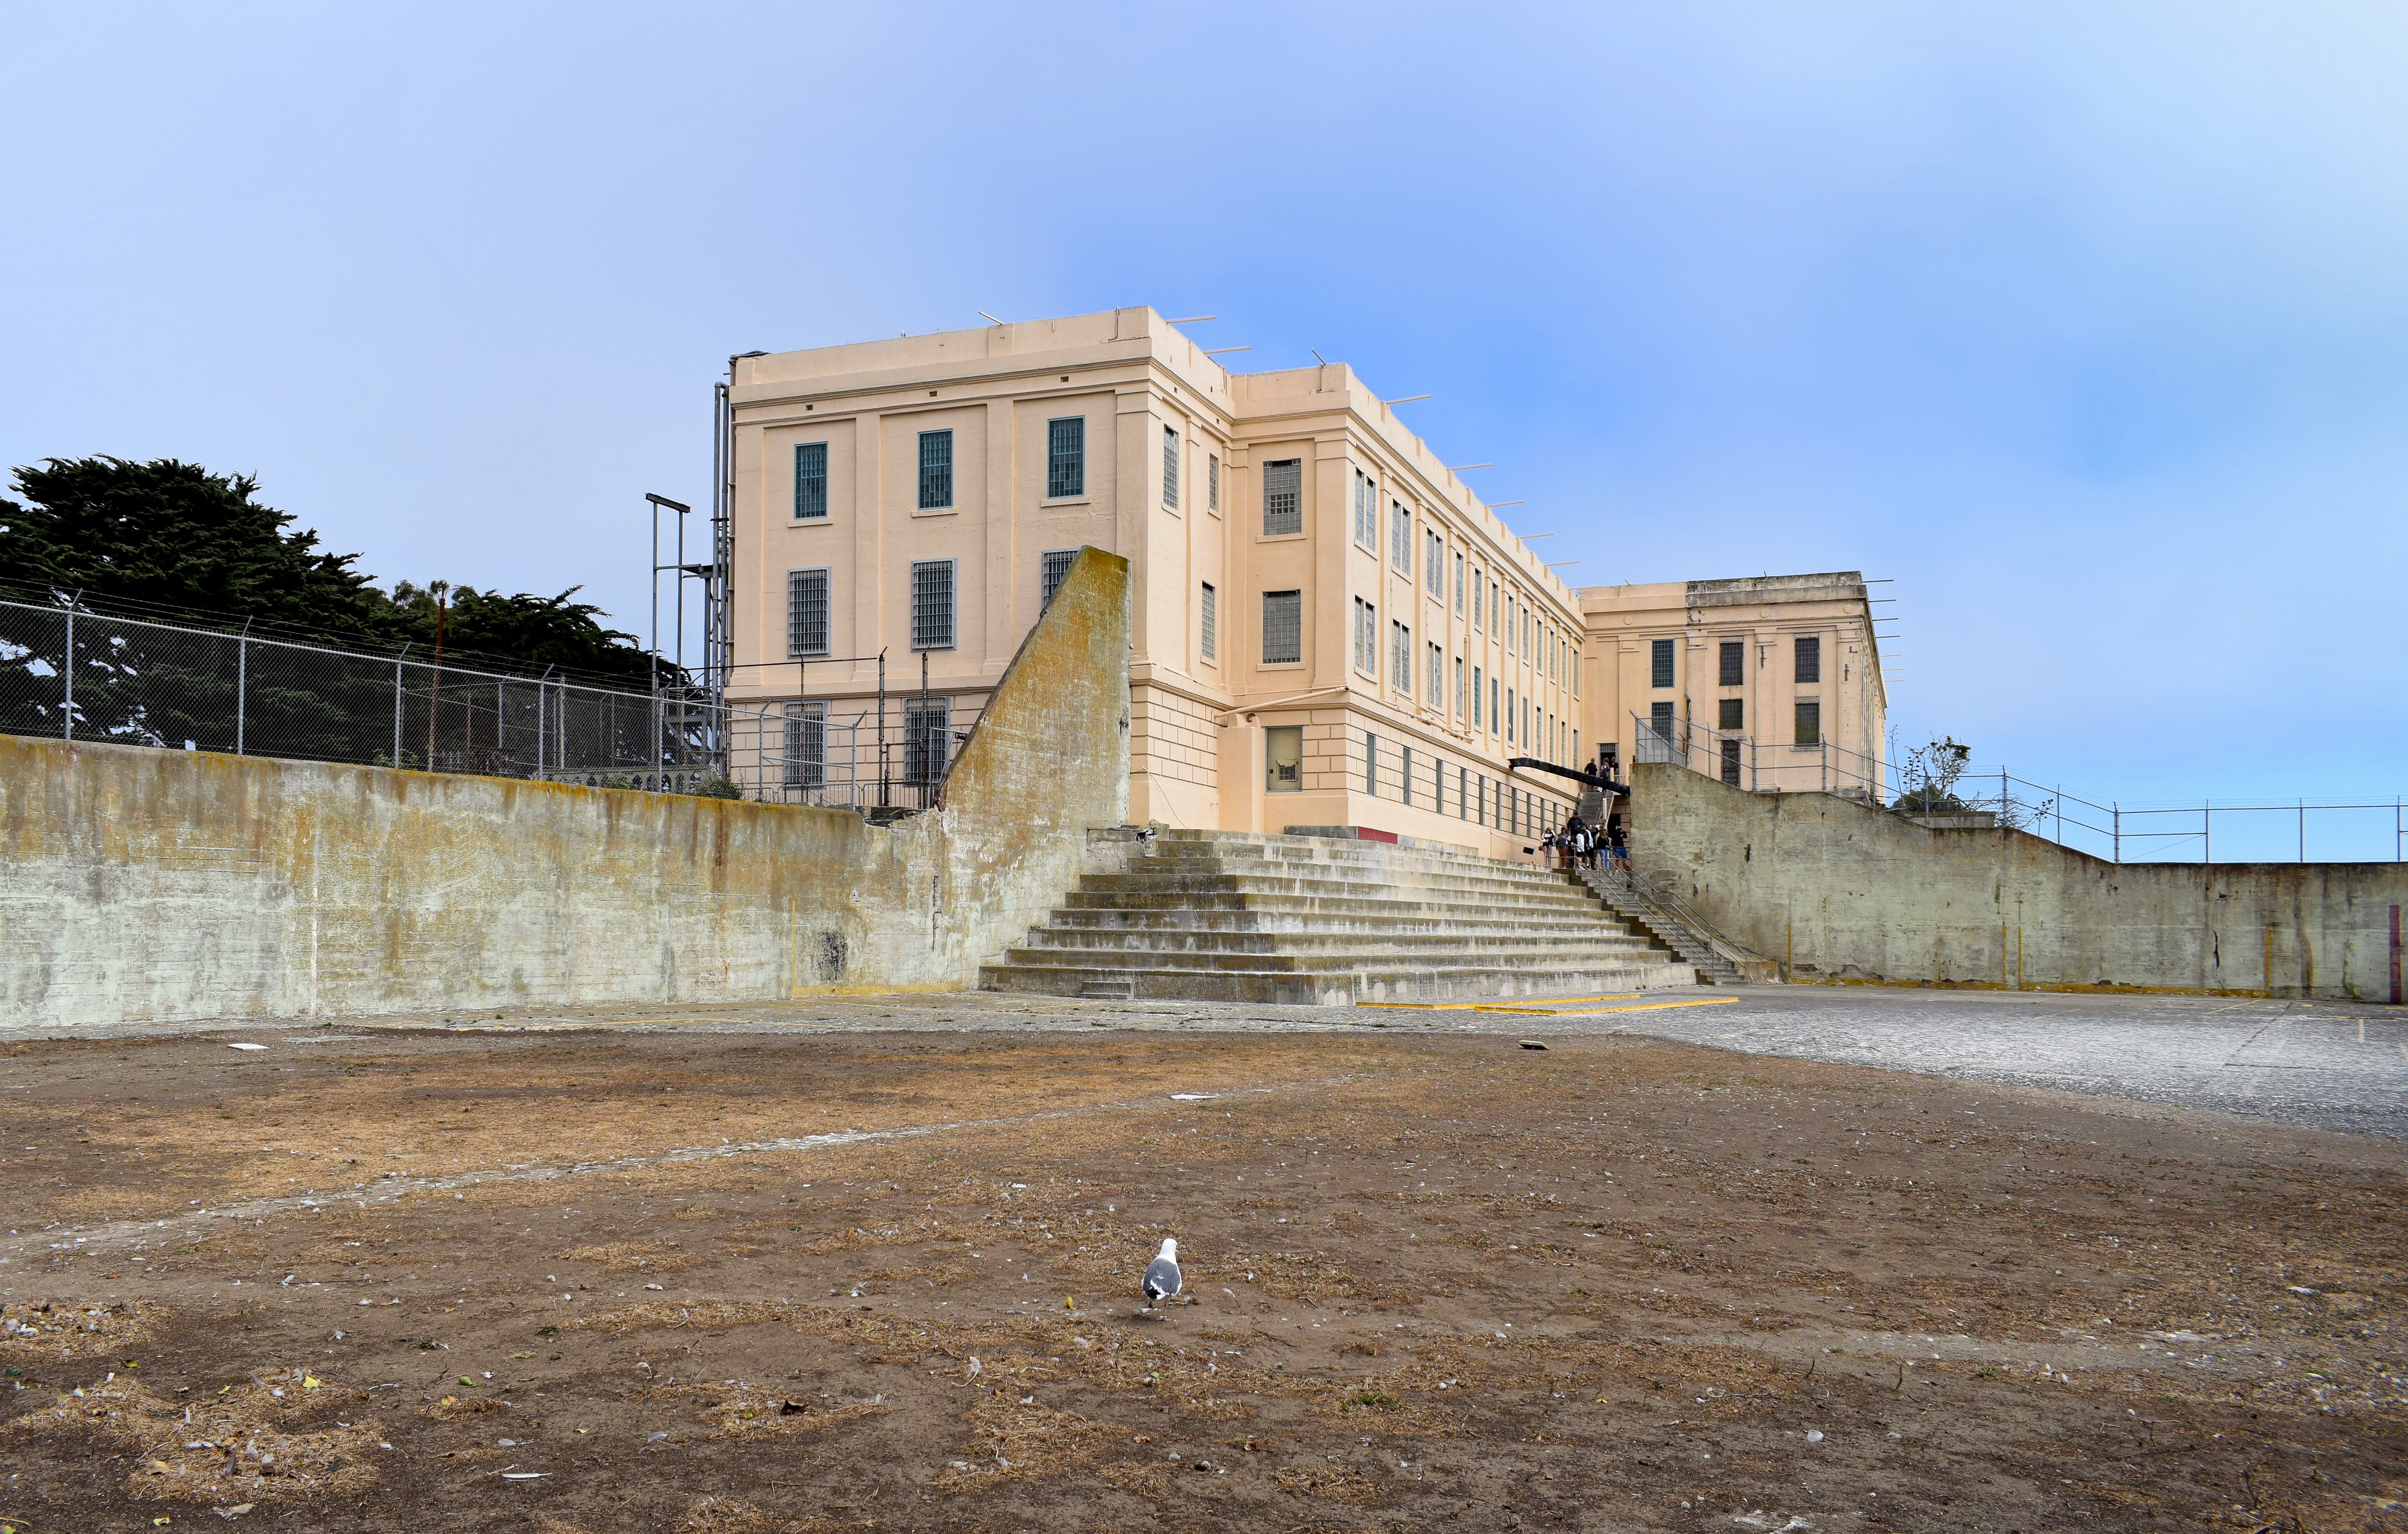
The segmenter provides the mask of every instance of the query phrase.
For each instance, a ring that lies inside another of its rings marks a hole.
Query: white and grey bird
[[[1157,1255],[1146,1269],[1141,1285],[1149,1309],[1178,1296],[1182,1286],[1182,1275],[1177,1260],[1177,1240],[1166,1238]]]

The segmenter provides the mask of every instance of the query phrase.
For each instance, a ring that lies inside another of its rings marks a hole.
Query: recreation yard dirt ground
[[[1551,1027],[1540,1051],[1492,1032],[1128,1030],[1068,1003],[1050,1025],[967,1031],[289,1028],[7,1043],[0,1081],[1,1271],[0,1527],[37,1533],[234,1523],[289,1529],[689,1530],[1278,1530],[2408,1529],[2401,1142],[2232,1117]],[[1140,1314],[1136,1278],[1164,1235],[1179,1238],[1189,1302]]]

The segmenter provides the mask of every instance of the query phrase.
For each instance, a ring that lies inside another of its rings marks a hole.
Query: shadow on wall
[[[1128,562],[1091,547],[1082,552],[1009,667],[948,776],[939,810],[879,828],[852,811],[388,769],[0,736],[0,1025],[51,1026],[212,1017],[286,1017],[543,1005],[707,1002],[859,991],[959,988],[1078,881],[1088,828],[1125,821],[1128,797]]]
[[[2019,830],[1931,828],[1856,800],[1821,793],[1762,795],[1742,792],[1676,764],[1633,765],[1634,865],[1641,879],[1688,903],[1706,921],[1781,966],[1790,981],[2062,990],[2125,990],[2397,1001],[2398,908],[2408,903],[2408,867],[2398,864],[2113,864]]]

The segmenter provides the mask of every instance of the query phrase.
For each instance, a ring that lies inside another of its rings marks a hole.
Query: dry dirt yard
[[[0,1525],[32,1534],[193,1525],[347,1530],[1291,1530],[2408,1529],[2401,1144],[2187,1111],[1600,1035],[1551,1034],[1542,1052],[1494,1035],[1129,1031],[767,1034],[297,1029],[8,1045],[0,1079],[1,1299]],[[1191,1302],[1140,1314],[1137,1278],[1163,1235],[1179,1237]]]

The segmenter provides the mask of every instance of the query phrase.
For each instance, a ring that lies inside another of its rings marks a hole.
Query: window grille
[[[1453,600],[1454,610],[1457,617],[1463,616],[1465,609],[1466,559],[1459,552],[1454,558],[1454,582]]]
[[[1400,503],[1391,502],[1391,557],[1393,566],[1410,580],[1412,570],[1412,558],[1411,515]]]
[[[795,449],[795,483],[793,517],[796,520],[816,520],[827,517],[827,448],[824,442],[799,444]]]
[[[1457,812],[1459,820],[1469,818],[1467,790],[1470,776],[1468,767],[1459,766],[1457,771]]]
[[[792,658],[826,655],[830,648],[829,595],[831,572],[827,567],[791,571],[789,575],[789,619],[788,655]]]
[[[1819,745],[1822,740],[1820,729],[1819,700],[1799,700],[1795,703],[1795,744],[1802,746]]]
[[[1720,779],[1724,783],[1736,787],[1741,783],[1741,742],[1733,738],[1725,738],[1719,742]]]
[[[1390,680],[1395,690],[1410,696],[1412,691],[1411,628],[1407,625],[1392,621]]]
[[[1651,641],[1651,685],[1656,688],[1667,688],[1674,685],[1674,640],[1670,638],[1658,638]]]
[[[1795,638],[1796,682],[1801,684],[1819,683],[1819,671],[1820,643],[1819,637],[1802,636]]]
[[[1719,686],[1739,686],[1744,683],[1744,641],[1723,641],[1719,647]]]
[[[1209,454],[1208,459],[1208,510],[1218,511],[1220,508],[1220,479],[1221,462],[1217,454]]]
[[[1302,533],[1301,500],[1302,459],[1289,459],[1267,463],[1263,467],[1263,509],[1265,537]]]
[[[1491,734],[1496,733],[1501,716],[1498,707],[1498,679],[1490,677],[1488,689],[1489,721],[1488,727]]]
[[[1435,530],[1426,530],[1424,538],[1425,550],[1425,581],[1429,585],[1431,596],[1442,599],[1444,595],[1446,567],[1443,536]]]
[[[1442,709],[1446,698],[1444,655],[1441,647],[1435,643],[1427,645],[1427,688],[1425,695],[1431,707]]]
[[[1742,698],[1722,698],[1718,704],[1718,728],[1726,732],[1736,733],[1743,729],[1744,703]]]
[[[941,781],[951,759],[950,698],[939,696],[907,696],[904,701],[905,761],[905,782],[922,786]]]
[[[1675,722],[1675,704],[1669,700],[1652,702],[1650,711],[1650,727],[1661,739],[1670,740],[1673,737]]]
[[[1459,719],[1466,715],[1466,677],[1465,661],[1459,656],[1455,659],[1454,715]]]
[[[1084,463],[1084,417],[1054,418],[1048,423],[1048,460],[1046,495],[1049,499],[1084,496],[1083,472]]]
[[[1179,502],[1180,438],[1177,427],[1168,425],[1164,428],[1162,466],[1163,481],[1162,500],[1166,507],[1177,509]]]
[[[1484,629],[1482,595],[1484,577],[1480,569],[1476,566],[1471,569],[1471,607],[1470,619],[1474,629]]]
[[[823,699],[786,704],[784,710],[784,755],[782,780],[786,788],[817,789],[825,786],[825,753],[828,704]]]
[[[919,437],[918,508],[922,509],[948,509],[953,505],[953,432],[948,429],[920,432]]]
[[[1263,599],[1263,660],[1266,665],[1294,664],[1301,661],[1300,636],[1301,590],[1265,593]]]
[[[1040,610],[1050,604],[1052,598],[1067,577],[1076,557],[1077,550],[1055,550],[1042,552],[1040,573],[1041,587]]]
[[[1217,637],[1216,591],[1212,583],[1201,583],[1199,604],[1200,627],[1199,638],[1199,655],[1202,660],[1210,662],[1216,658]]]
[[[1400,747],[1400,793],[1402,803],[1409,807],[1412,804],[1412,753],[1410,746]]]
[[[918,651],[951,649],[955,645],[954,560],[914,562],[911,566],[911,650]]]
[[[1509,686],[1505,693],[1504,734],[1509,743],[1515,739],[1514,730],[1516,710],[1515,690]]]
[[[1376,736],[1367,733],[1365,739],[1364,776],[1364,792],[1369,796],[1376,796],[1376,759],[1377,753]]]

